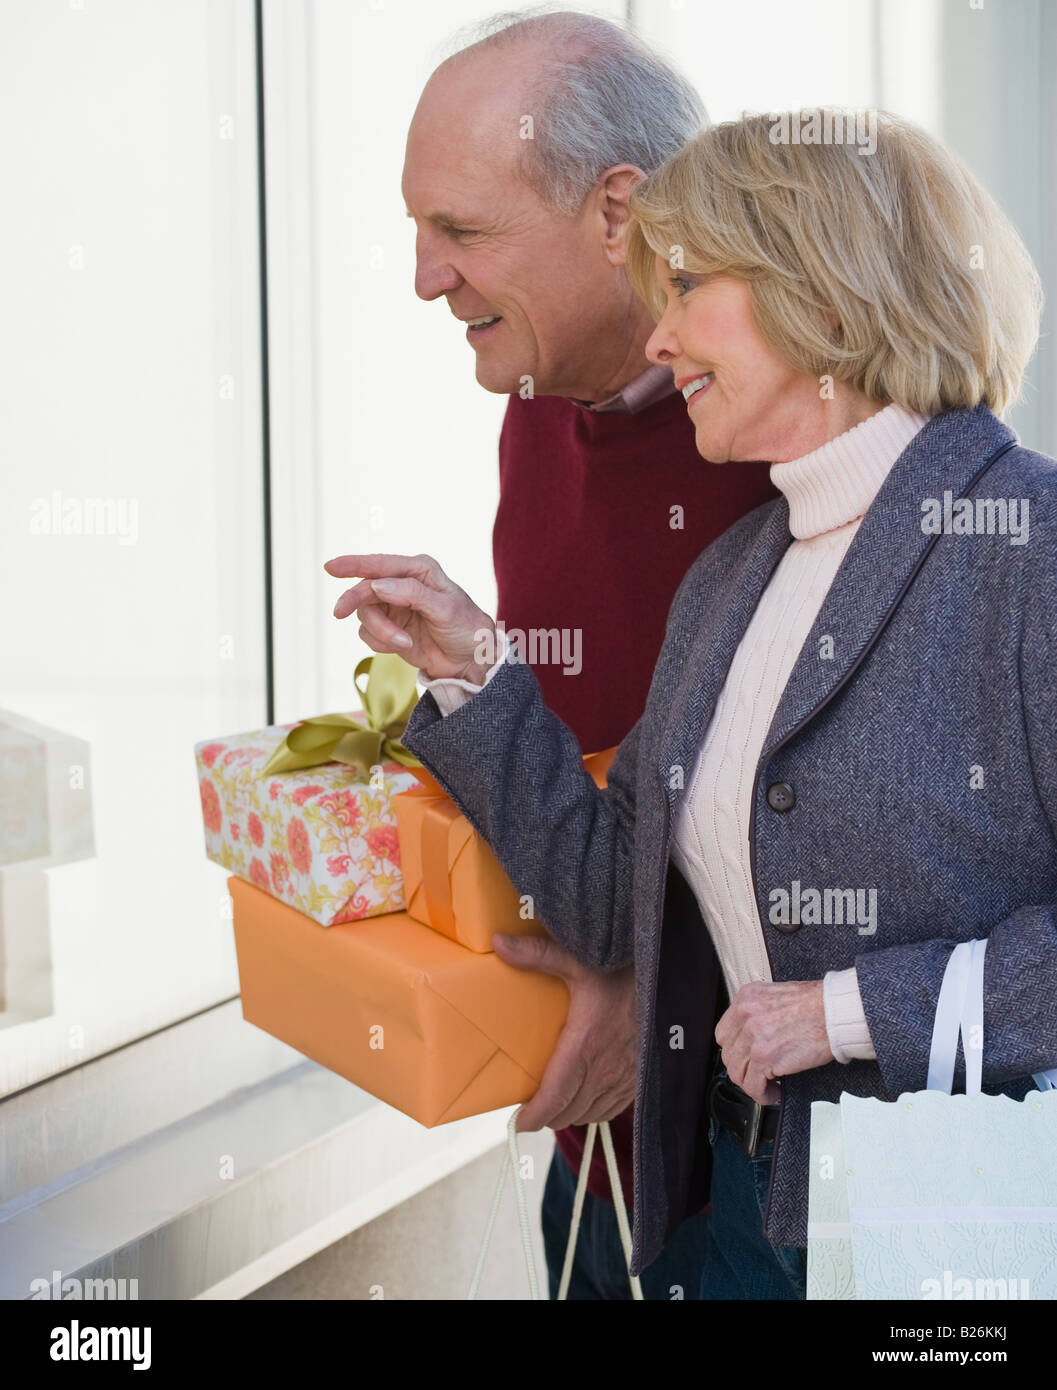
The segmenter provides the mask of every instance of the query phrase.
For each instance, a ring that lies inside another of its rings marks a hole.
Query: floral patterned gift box
[[[197,743],[195,749],[207,856],[241,878],[327,926],[402,910],[406,905],[392,797],[419,784],[411,767],[419,764],[396,741],[415,701],[414,670],[395,656],[362,660],[355,672],[370,671],[363,711],[327,716]]]

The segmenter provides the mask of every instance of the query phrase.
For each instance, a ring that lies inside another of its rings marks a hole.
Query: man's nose
[[[462,283],[462,277],[450,263],[431,242],[420,236],[416,246],[416,262],[415,289],[416,295],[426,301],[432,301],[459,288]]]

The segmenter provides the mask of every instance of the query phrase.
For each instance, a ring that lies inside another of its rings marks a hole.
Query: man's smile
[[[495,328],[502,320],[502,316],[496,315],[487,315],[467,320],[467,340],[475,341]]]

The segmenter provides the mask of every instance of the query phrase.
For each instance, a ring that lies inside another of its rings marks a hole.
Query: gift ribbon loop
[[[347,765],[365,779],[369,778],[371,768],[391,760],[409,768],[417,768],[422,765],[399,741],[417,701],[416,669],[395,654],[380,653],[362,659],[354,670],[354,683],[361,696],[367,726],[343,713],[330,713],[307,719],[289,731],[263,768],[262,776],[306,768],[333,761]],[[358,680],[366,672],[367,686],[361,690]]]

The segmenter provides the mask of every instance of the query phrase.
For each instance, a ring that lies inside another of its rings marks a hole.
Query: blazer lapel
[[[658,772],[671,800],[678,799],[682,788],[671,788],[671,768],[681,766],[686,784],[731,662],[761,595],[791,540],[788,503],[779,497],[759,533],[730,568],[718,593],[708,603],[703,596],[688,604],[680,630],[672,636],[685,652],[681,672],[659,746]]]
[[[973,410],[952,410],[936,416],[925,425],[896,461],[861,523],[799,655],[778,706],[761,755],[761,764],[831,699],[873,645],[938,536],[922,530],[922,504],[928,498],[961,497],[998,451],[1017,441],[1014,432],[982,405]],[[831,639],[829,660],[820,653],[823,636]]]

